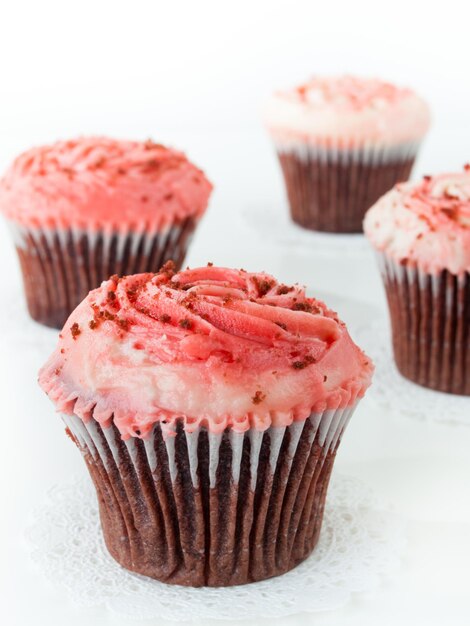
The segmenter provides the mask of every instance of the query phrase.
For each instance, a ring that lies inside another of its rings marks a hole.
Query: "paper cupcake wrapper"
[[[172,259],[179,270],[182,264],[197,223],[194,218],[190,217],[178,224],[172,225],[162,230],[138,233],[132,231],[122,232],[95,232],[71,228],[66,229],[28,228],[14,223],[10,224],[21,266],[28,308],[32,318],[48,326],[61,328],[70,314],[89,292],[113,274],[123,275],[157,271],[167,261]]]
[[[309,555],[318,541],[328,484],[337,448],[344,430],[355,408],[355,404],[344,409],[329,410],[287,427],[271,427],[263,432],[252,430],[242,434],[229,430],[219,434],[210,433],[204,427],[190,433],[180,423],[175,436],[165,436],[158,423],[147,440],[132,438],[124,442],[114,425],[104,429],[92,418],[86,424],[78,417],[65,415],[64,420],[84,457],[96,488],[104,537],[109,552],[125,568],[165,582],[193,586],[227,586],[262,580],[285,572],[294,567]]]
[[[396,145],[378,144],[359,144],[346,147],[340,144],[336,145],[332,139],[322,145],[300,140],[287,141],[275,138],[275,145],[278,153],[289,154],[294,154],[301,159],[307,161],[317,160],[326,163],[338,163],[348,164],[352,162],[357,162],[366,165],[378,165],[414,159],[420,147],[420,142],[408,142]]]
[[[397,263],[380,252],[378,256],[386,291],[391,321],[394,356],[399,371],[407,378],[414,382],[438,391],[457,394],[470,395],[470,273],[467,272],[459,276],[443,271],[435,275],[429,274],[421,270]]]
[[[365,213],[378,199],[398,182],[408,180],[419,145],[415,143],[406,144],[399,146],[359,146],[349,149],[318,146],[298,142],[292,144],[276,143],[277,150],[284,177],[292,218],[298,224],[309,229],[330,232],[362,232],[362,223]]]

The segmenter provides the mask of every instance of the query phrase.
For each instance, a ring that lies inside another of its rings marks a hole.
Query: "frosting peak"
[[[200,217],[205,210],[212,187],[201,171],[188,161],[184,154],[151,141],[144,142],[117,140],[101,137],[85,137],[30,149],[19,156],[13,163],[0,182],[0,209],[8,218],[27,226],[79,228],[90,229],[110,228],[116,230],[132,227],[137,230],[154,229],[190,216]]]
[[[387,193],[367,212],[364,224],[366,234],[377,249],[386,253],[397,262],[411,264],[433,274],[446,269],[455,275],[470,271],[470,166],[465,166],[463,172],[424,177],[420,182],[400,183]]]
[[[113,277],[88,296],[71,315],[62,332],[57,349],[40,373],[40,384],[61,411],[76,414],[85,419],[94,418],[104,423],[112,418],[123,436],[144,436],[158,420],[171,432],[177,419],[183,419],[188,429],[204,422],[211,430],[222,430],[228,426],[240,431],[253,427],[263,430],[272,424],[286,425],[297,419],[306,419],[311,412],[348,406],[363,394],[370,382],[372,364],[351,340],[343,323],[321,302],[306,296],[304,287],[280,285],[272,276],[209,266],[176,273],[168,265],[157,274],[143,274],[121,278]]]

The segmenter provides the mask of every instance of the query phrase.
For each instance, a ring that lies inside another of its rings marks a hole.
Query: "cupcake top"
[[[398,184],[386,194],[367,212],[364,223],[364,230],[374,247],[401,264],[417,267],[425,272],[435,274],[443,270],[447,270],[456,275],[470,271],[470,164],[460,173],[425,176],[419,183],[411,182]]]
[[[183,420],[187,430],[202,426],[219,433],[229,426],[241,433],[252,427],[262,431],[272,425],[283,426],[308,417],[311,413],[352,406],[369,385],[373,368],[370,360],[352,341],[344,324],[321,302],[306,296],[304,287],[279,284],[272,276],[210,266],[175,273],[168,263],[159,273],[111,278],[89,294],[71,315],[64,327],[56,350],[40,372],[39,382],[59,411],[89,420],[92,416],[105,427],[112,418],[123,438],[146,436],[158,420],[165,434],[174,434],[177,420]]]
[[[419,142],[428,130],[430,122],[430,115],[428,107],[424,101],[410,89],[397,87],[392,84],[375,79],[367,79],[348,76],[337,77],[313,78],[309,81],[295,88],[275,93],[267,104],[264,115],[266,125],[277,141],[285,142],[302,140],[327,147],[351,148],[366,144],[393,145]]]
[[[156,229],[191,216],[199,217],[204,213],[212,187],[202,172],[181,153],[150,141],[144,142],[116,140],[102,137],[86,137],[34,148],[20,155],[13,163],[0,182],[0,209],[7,218],[27,227],[126,230],[143,231],[147,229]]]

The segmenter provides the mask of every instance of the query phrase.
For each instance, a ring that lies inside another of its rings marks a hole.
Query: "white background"
[[[465,1],[449,0],[443,3],[403,1],[246,1],[60,2],[0,3],[0,167],[4,168],[18,152],[35,144],[81,134],[100,133],[120,137],[151,138],[183,149],[208,173],[216,188],[210,208],[187,259],[191,265],[208,262],[269,271],[283,280],[305,282],[312,293],[324,297],[347,320],[371,318],[385,304],[372,256],[328,259],[304,249],[281,249],[260,232],[254,232],[243,218],[242,212],[281,209],[285,199],[276,160],[260,123],[261,104],[274,88],[290,85],[315,73],[353,73],[378,76],[415,87],[431,104],[434,122],[415,169],[415,175],[459,168],[470,159],[470,48],[468,30],[470,11]],[[409,520],[409,542],[401,570],[370,595],[360,595],[338,613],[291,618],[282,624],[358,625],[470,623],[468,593],[470,542],[470,428],[421,423],[400,416],[399,397],[394,412],[377,411],[366,398],[343,441],[337,464],[341,471],[360,477],[387,498]],[[100,609],[77,612],[59,587],[47,583],[30,563],[23,533],[33,507],[39,503],[48,487],[82,468],[81,459],[63,435],[63,427],[35,383],[36,371],[48,353],[8,349],[0,343],[0,387],[3,444],[0,461],[0,621],[9,625],[120,624],[131,626]],[[0,266],[3,270],[1,343],[7,333],[36,332],[23,315],[19,274],[13,248],[3,223],[0,228]]]

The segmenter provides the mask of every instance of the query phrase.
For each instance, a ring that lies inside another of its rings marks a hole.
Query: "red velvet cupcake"
[[[438,391],[466,395],[470,395],[470,167],[461,173],[427,176],[418,182],[398,185],[377,202],[367,213],[364,224],[366,234],[377,251],[389,304],[395,360],[401,373],[414,382]]]
[[[266,106],[265,123],[276,147],[284,177],[292,218],[298,224],[308,229],[331,232],[362,233],[362,222],[365,212],[376,200],[396,183],[408,179],[419,146],[429,127],[429,111],[425,102],[409,89],[401,88],[379,80],[345,76],[334,78],[315,78],[291,90],[277,92]]]
[[[354,409],[370,383],[373,368],[369,359],[352,341],[343,323],[321,302],[306,296],[303,287],[280,285],[271,276],[213,267],[183,271],[175,274],[167,267],[159,273],[112,278],[90,293],[69,318],[61,334],[58,347],[40,373],[40,383],[63,416],[68,429],[83,456],[96,488],[104,537],[111,555],[125,568],[168,583],[195,586],[226,586],[261,580],[288,571],[309,556],[318,541],[329,480],[339,442]]]
[[[188,161],[183,154],[150,141],[144,142],[123,141],[99,137],[92,137],[62,142],[30,150],[18,157],[0,182],[0,208],[11,226],[22,269],[28,307],[32,317],[43,324],[60,328],[72,311],[88,293],[111,275],[117,273],[121,275],[157,270],[171,258],[179,268],[182,264],[192,235],[206,208],[211,190],[211,185],[200,170]]]

